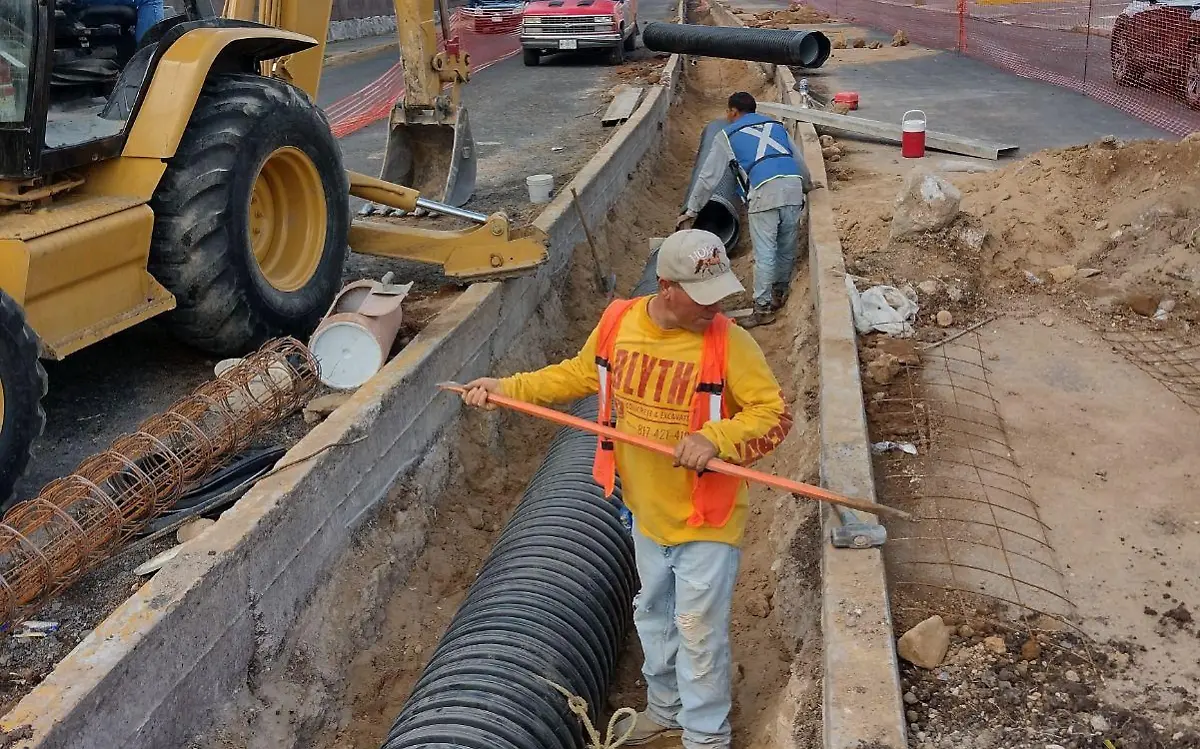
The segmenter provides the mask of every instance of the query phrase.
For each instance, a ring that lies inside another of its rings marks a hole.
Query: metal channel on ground
[[[260,482],[204,536],[193,542],[111,614],[0,722],[4,731],[28,725],[33,735],[19,744],[22,749],[148,749],[184,745],[188,738],[209,727],[222,703],[245,685],[250,672],[278,654],[298,611],[349,545],[361,520],[383,501],[396,482],[424,464],[462,407],[452,396],[436,393],[436,382],[479,377],[521,337],[537,308],[563,276],[575,247],[586,239],[570,193],[577,193],[590,222],[600,222],[616,201],[643,157],[662,142],[665,121],[683,68],[679,55],[669,58],[659,84],[649,87],[639,108],[533,222],[550,237],[550,261],[535,275],[505,282],[475,284],[431,321],[395,359],[288,452],[281,463],[296,464]],[[426,526],[414,523],[412,544],[422,546]]]
[[[880,549],[837,549],[829,542],[831,527],[838,522],[836,514],[827,508],[822,514],[822,541],[823,741],[825,749],[902,749],[907,743],[884,559]],[[845,262],[827,188],[809,193],[809,263],[818,330],[820,470],[822,486],[846,495],[876,501],[856,338],[849,297],[845,285]],[[812,125],[800,124],[796,132],[814,181],[828,185],[819,139]],[[793,73],[786,66],[758,65],[775,83],[784,104],[799,104]],[[726,6],[713,2],[712,15],[719,25],[742,26],[741,22]]]

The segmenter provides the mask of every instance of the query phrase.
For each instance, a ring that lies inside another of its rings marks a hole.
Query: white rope
[[[602,738],[589,717],[588,712],[589,708],[588,704],[584,699],[573,694],[565,688],[548,679],[538,676],[566,698],[569,710],[579,718],[588,734],[590,742],[589,749],[618,749],[630,738],[637,726],[637,712],[631,708],[623,707],[614,712],[608,723],[606,736]],[[633,716],[628,728],[620,737],[614,737],[617,722],[627,716]]]

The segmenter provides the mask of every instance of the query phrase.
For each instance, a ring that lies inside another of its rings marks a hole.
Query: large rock
[[[898,655],[905,660],[921,668],[932,669],[940,665],[945,656],[950,644],[950,632],[940,616],[934,615],[916,625],[901,636],[898,643]]]
[[[1065,265],[1052,268],[1047,271],[1055,283],[1064,283],[1075,277],[1078,271],[1074,265]]]
[[[903,239],[944,228],[950,225],[958,215],[961,198],[961,192],[945,179],[922,169],[915,169],[908,177],[901,192],[896,198],[891,229],[891,239]]]

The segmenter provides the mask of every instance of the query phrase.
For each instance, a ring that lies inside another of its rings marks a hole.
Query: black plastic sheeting
[[[596,437],[567,427],[555,436],[544,460],[500,536],[386,738],[383,749],[404,749],[433,746],[484,749],[577,749],[585,745],[580,721],[568,711],[565,698],[538,677],[549,679],[586,700],[596,723],[596,707],[604,705],[622,645],[632,620],[632,602],[637,586],[632,541],[616,503],[608,501],[590,476]],[[594,422],[598,403],[593,396],[577,402],[570,413]],[[620,485],[614,494],[619,503]]]
[[[737,246],[741,233],[741,215],[740,207],[743,201],[738,191],[737,177],[731,168],[727,168],[709,200],[697,214],[693,223],[693,228],[712,232],[722,241],[727,251],[732,254]],[[684,211],[693,193],[699,174],[717,135],[729,123],[724,120],[716,120],[707,124],[703,131],[685,197]]]
[[[649,22],[643,29],[643,41],[646,48],[653,51],[752,61],[810,68],[820,68],[831,54],[831,42],[821,31],[742,28],[660,22]]]

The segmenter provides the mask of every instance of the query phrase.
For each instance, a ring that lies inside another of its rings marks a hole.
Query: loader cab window
[[[138,15],[131,4],[100,4],[78,0],[53,0],[53,57],[48,83],[49,106],[45,134],[45,147],[52,149],[71,147],[119,134],[125,124],[122,118],[106,118],[101,115],[126,65],[134,55],[136,48],[134,33]]]
[[[112,73],[115,44],[101,45],[101,34],[79,38],[78,27],[63,24],[63,0],[0,0],[0,178],[26,179],[69,169],[119,153],[123,117],[101,117],[106,101],[105,88],[111,91],[116,78]],[[125,35],[104,27],[108,39]]]
[[[34,36],[38,19],[34,0],[0,0],[0,124],[18,125],[25,123],[30,97],[30,77],[33,66]]]

